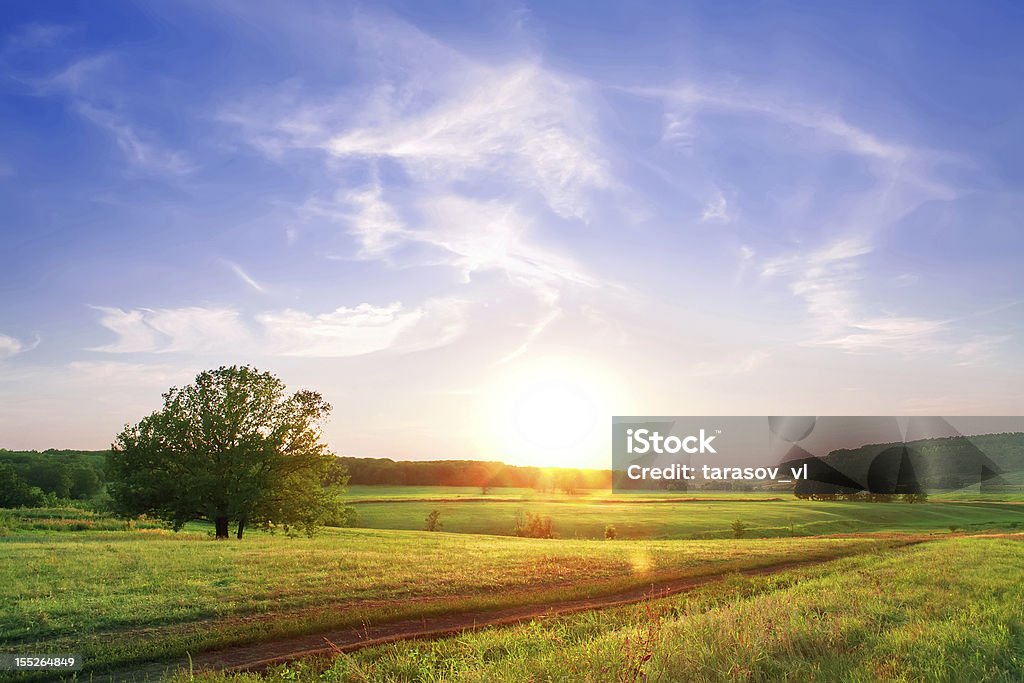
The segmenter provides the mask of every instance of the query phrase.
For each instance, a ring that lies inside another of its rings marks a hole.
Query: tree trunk
[[[243,535],[243,531],[246,523],[246,519],[243,515],[239,520],[237,528],[237,539],[242,539]]]
[[[219,516],[215,518],[216,539],[225,539],[229,537],[229,530],[228,525],[229,521],[227,516]]]

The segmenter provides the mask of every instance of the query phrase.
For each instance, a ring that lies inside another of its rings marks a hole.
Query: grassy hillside
[[[1024,505],[1010,503],[932,502],[926,504],[804,501],[788,498],[716,495],[681,497],[679,503],[663,496],[648,500],[621,495],[613,499],[564,497],[512,500],[495,493],[490,499],[460,500],[452,495],[424,500],[415,496],[389,500],[377,497],[354,498],[350,501],[357,512],[357,525],[365,528],[423,530],[426,515],[438,509],[443,530],[448,532],[511,535],[517,513],[528,511],[551,517],[555,534],[562,538],[603,538],[607,524],[615,525],[619,539],[723,538],[732,536],[731,524],[737,519],[747,524],[747,536],[770,537],[889,531],[948,531],[950,525],[969,530],[1024,529]]]
[[[0,540],[0,650],[11,652],[77,652],[95,669],[155,658],[177,656],[228,644],[414,616],[599,595],[658,580],[695,576],[806,559],[830,557],[891,546],[887,539],[810,539],[679,542],[610,542],[520,539],[422,532],[333,530],[313,539],[256,534],[242,542],[213,542],[201,533],[174,534],[162,530],[17,533]]]
[[[866,556],[768,577],[739,578],[702,587],[691,593],[646,604],[466,634],[433,642],[404,642],[342,656],[331,662],[313,660],[276,668],[265,675],[211,676],[210,682],[271,681],[461,681],[470,682],[574,680],[589,681],[905,681],[1019,681],[1024,679],[1024,543],[1017,540],[963,538]]]

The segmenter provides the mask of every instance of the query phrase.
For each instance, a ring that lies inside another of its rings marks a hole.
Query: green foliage
[[[510,465],[498,462],[455,460],[421,461],[396,461],[386,458],[358,458],[345,456],[338,458],[345,466],[350,476],[350,483],[354,485],[425,486],[467,486],[479,488],[484,496],[492,488],[531,488],[544,489],[561,488],[573,491],[584,489],[607,489],[611,483],[611,474],[608,470],[528,467]]]
[[[439,531],[442,525],[440,519],[441,511],[434,509],[426,517],[424,529],[431,532]]]
[[[733,521],[730,525],[734,538],[740,538],[744,536],[748,528],[747,524],[742,521],[737,519]]]
[[[33,451],[12,451],[0,449],[0,465],[8,465],[14,468],[19,477],[31,487],[38,488],[42,493],[51,495],[51,499],[63,499],[84,500],[96,496],[102,492],[105,478],[104,471],[105,452],[71,451],[48,450],[43,452]]]
[[[0,462],[0,508],[37,507],[44,503],[44,493],[37,487],[30,486],[25,480],[20,477],[14,467],[8,463]]]
[[[138,519],[128,520],[115,518],[88,510],[68,507],[37,507],[12,510],[0,510],[0,527],[6,528],[9,532],[18,531],[124,531],[140,529],[157,529],[164,528],[164,524],[154,520]]]
[[[539,514],[541,513],[526,512],[518,511],[514,519],[513,528],[513,534],[518,537],[539,538],[553,538],[552,521],[550,517]]]
[[[294,526],[310,534],[339,509],[339,490],[345,479],[343,470],[321,440],[320,425],[331,409],[318,392],[303,390],[287,396],[283,383],[274,375],[246,366],[230,366],[200,373],[192,384],[165,392],[163,408],[119,433],[108,460],[113,481],[110,490],[115,510],[127,515],[146,514],[171,522],[176,530],[192,519],[215,521],[217,538],[227,537],[229,522],[236,521],[240,538],[246,525],[282,526],[287,533]]]

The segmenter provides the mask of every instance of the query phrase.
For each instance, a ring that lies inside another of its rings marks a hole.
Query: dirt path
[[[273,641],[236,646],[200,653],[194,656],[191,663],[193,670],[257,671],[278,664],[316,655],[330,655],[405,640],[438,638],[485,627],[507,625],[535,619],[631,604],[654,598],[670,596],[721,580],[731,575],[754,576],[772,574],[834,561],[850,555],[782,563],[757,568],[655,583],[595,598],[569,600],[541,605],[516,606],[484,612],[462,612],[342,629]],[[126,671],[94,675],[93,680],[120,683],[156,682],[162,676],[179,669],[189,669],[187,660],[152,664]],[[929,538],[908,538],[901,548],[935,539]]]

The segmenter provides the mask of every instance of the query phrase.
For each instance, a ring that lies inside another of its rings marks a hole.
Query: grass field
[[[864,556],[767,577],[737,578],[703,587],[685,595],[629,607],[470,633],[433,642],[405,642],[340,656],[333,661],[315,660],[279,667],[263,675],[209,676],[208,681],[350,681],[644,681],[669,683],[676,681],[1020,681],[1024,676],[1024,543],[1017,540],[962,538]]]
[[[663,579],[710,574],[795,560],[830,557],[887,547],[889,540],[868,538],[713,541],[688,543],[539,540],[438,533],[331,529],[313,539],[255,534],[241,542],[213,542],[203,533],[173,533],[161,530],[100,532],[21,532],[0,539],[0,641],[6,651],[79,652],[97,670],[229,644],[361,623],[448,612],[598,595]]]
[[[480,501],[480,491],[368,487],[350,494],[365,529],[326,529],[312,540],[250,531],[243,541],[213,541],[206,526],[194,523],[177,535],[152,523],[129,523],[71,509],[0,511],[0,652],[77,652],[89,663],[86,675],[243,643],[407,619],[596,597],[662,581],[709,576],[805,560],[838,558],[871,589],[845,583],[844,574],[807,568],[781,578],[736,579],[669,603],[670,615],[656,620],[659,639],[643,635],[660,680],[676,680],[681,667],[697,666],[704,679],[771,680],[772,649],[751,660],[764,638],[781,638],[757,614],[773,614],[794,634],[801,633],[797,615],[834,634],[838,649],[833,657],[810,634],[805,654],[821,668],[806,672],[827,681],[837,671],[856,681],[893,644],[868,635],[890,611],[895,624],[933,634],[933,618],[954,619],[914,588],[932,582],[950,604],[945,575],[966,565],[962,619],[1001,620],[1009,642],[1018,643],[1024,624],[1004,604],[1021,583],[1019,544],[976,537],[930,543],[944,559],[929,566],[932,550],[897,550],[905,533],[949,540],[951,526],[968,533],[1014,531],[1024,526],[1024,506],[1014,503],[955,501],[885,504],[801,501],[775,495],[709,494],[678,498],[541,495],[531,491],[497,490]],[[488,631],[433,645],[402,645],[351,655],[323,674],[327,680],[525,680],[512,674],[528,661],[535,680],[557,679],[568,671],[602,680],[630,680],[626,641],[652,626],[628,609],[583,615],[534,626]],[[558,539],[522,539],[509,536],[514,515],[521,510],[551,515]],[[654,645],[672,631],[703,655],[673,660],[675,645]],[[815,602],[816,594],[856,596],[851,622],[836,605]],[[972,667],[993,666],[1000,676],[1018,661],[982,653]],[[722,628],[739,629],[738,641],[692,641]],[[441,510],[442,533],[421,531],[427,512]],[[732,538],[731,522],[739,519],[749,526],[743,538]],[[280,674],[312,677],[316,663]],[[608,523],[617,526],[618,540],[600,540]],[[737,661],[736,675],[713,668],[725,661]],[[805,651],[790,643],[781,661]],[[745,632],[745,619],[764,631]],[[566,647],[544,645],[550,638]]]
[[[422,530],[427,514],[438,509],[443,530],[448,532],[505,535],[512,534],[516,514],[528,511],[550,517],[558,538],[602,539],[607,525],[614,525],[620,539],[706,539],[731,537],[733,521],[740,520],[747,526],[746,535],[757,537],[784,537],[844,533],[949,531],[950,525],[971,531],[1024,529],[1024,505],[1011,502],[934,501],[925,504],[801,501],[790,496],[746,494],[693,494],[675,499],[663,496],[606,496],[514,498],[510,494],[492,493],[488,499],[464,493],[469,499],[459,499],[450,494],[436,494],[430,499],[425,491],[389,500],[380,492],[357,491],[350,501],[358,513],[357,525],[364,528]]]

